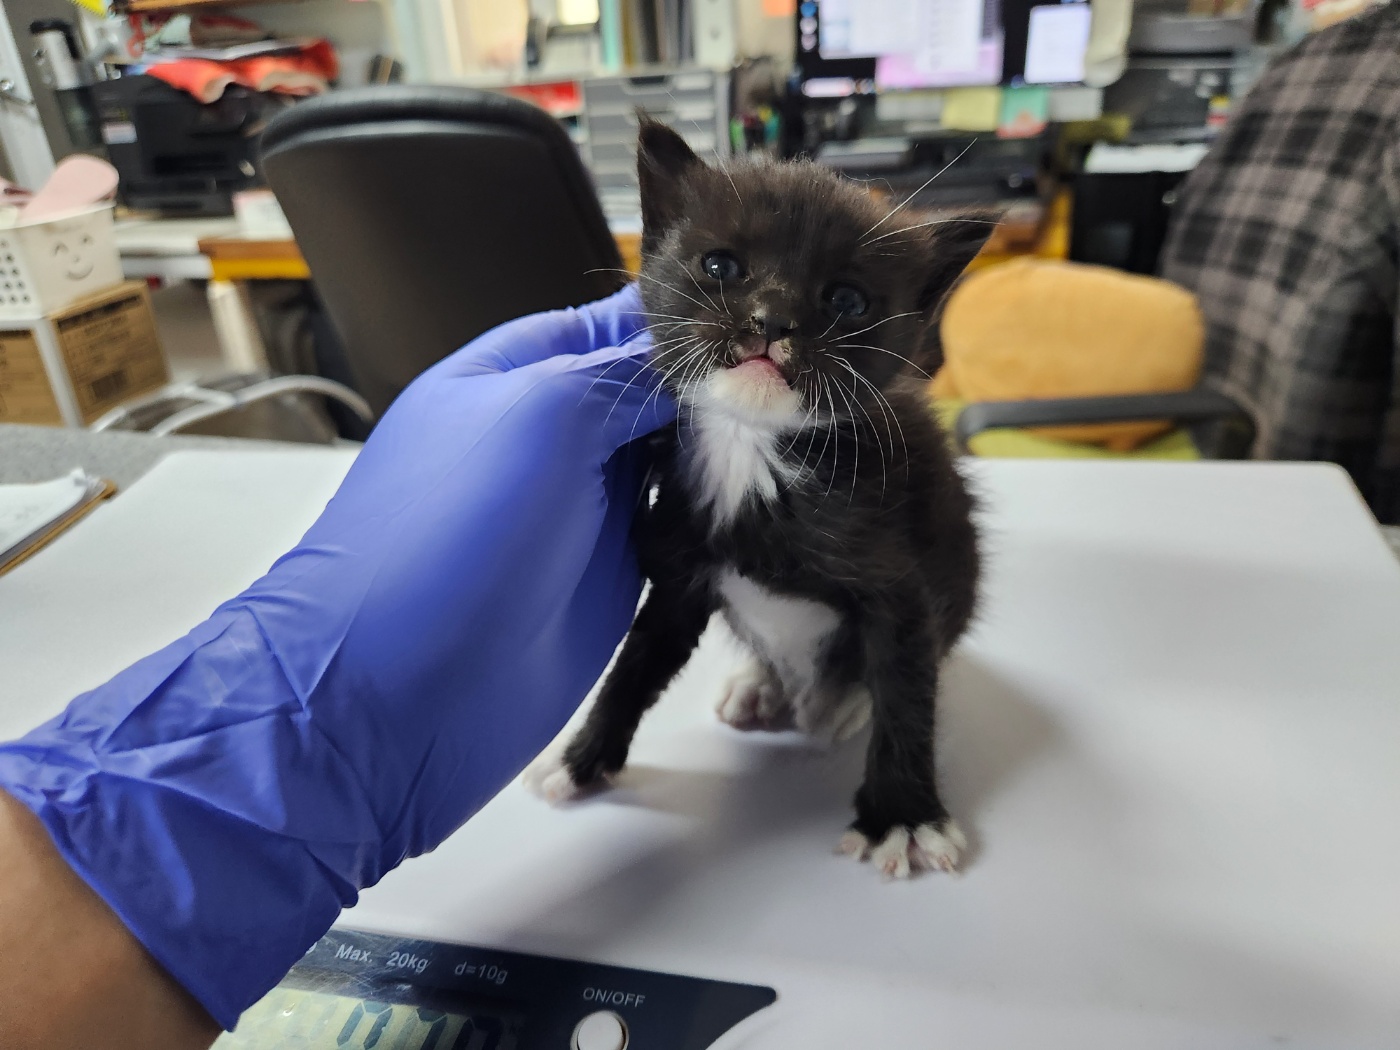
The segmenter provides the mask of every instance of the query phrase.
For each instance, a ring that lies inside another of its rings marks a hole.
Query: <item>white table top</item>
[[[1329,467],[1255,464],[1138,464],[997,461],[971,467],[985,506],[988,573],[980,622],[949,664],[941,713],[944,797],[975,839],[966,874],[885,885],[868,867],[831,855],[859,777],[860,745],[822,754],[789,735],[741,735],[717,724],[708,710],[731,651],[716,633],[639,732],[631,770],[612,794],[556,812],[513,785],[439,850],[394,872],[343,919],[362,928],[773,985],[781,998],[715,1045],[760,1048],[880,1046],[1011,1047],[1396,1047],[1400,1038],[1400,571],[1343,473]],[[6,668],[0,734],[12,735],[196,621],[293,543],[349,462],[344,452],[282,454],[180,453],[0,584],[0,667]]]
[[[203,218],[126,218],[115,223],[114,232],[119,250],[124,256],[178,256],[199,254],[198,241],[204,238],[218,236],[231,236],[238,232],[238,219],[231,217]]]
[[[198,241],[206,237],[234,235],[238,232],[238,221],[232,217],[209,218],[164,218],[122,219],[115,224],[114,233],[125,276],[130,279],[157,277],[167,280],[208,279],[212,271],[210,261],[199,251]]]

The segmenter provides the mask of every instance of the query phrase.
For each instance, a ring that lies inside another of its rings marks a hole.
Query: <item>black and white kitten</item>
[[[643,121],[638,146],[643,223],[641,292],[655,338],[652,360],[681,407],[678,425],[656,436],[656,499],[638,518],[636,543],[651,589],[582,729],[561,755],[537,761],[526,780],[551,800],[569,798],[622,769],[639,720],[687,661],[716,609],[753,653],[750,665],[728,684],[718,708],[721,719],[741,729],[788,725],[839,742],[872,722],[865,773],[842,849],[899,878],[919,869],[953,869],[966,842],[936,792],[933,741],[939,664],[968,625],[975,604],[978,556],[969,497],[921,391],[908,380],[948,290],[985,241],[993,225],[984,219],[922,221],[876,201],[863,189],[810,164],[737,161],[718,169],[703,164],[678,135],[662,124]]]

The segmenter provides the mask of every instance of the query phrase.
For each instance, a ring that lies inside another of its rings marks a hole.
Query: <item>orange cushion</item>
[[[940,330],[946,362],[934,380],[934,396],[970,402],[1171,392],[1189,389],[1200,379],[1205,328],[1194,295],[1168,282],[1102,267],[1025,258],[974,272],[957,288],[944,311]],[[1034,428],[1035,434],[1057,440],[1097,443],[1113,449],[1131,449],[1170,430],[1170,422],[1154,422]]]

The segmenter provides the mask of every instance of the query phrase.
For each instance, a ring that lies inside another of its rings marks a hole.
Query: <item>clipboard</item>
[[[31,557],[117,492],[117,486],[111,480],[89,475],[79,469],[68,476],[71,481],[85,484],[85,489],[77,500],[55,516],[43,518],[8,546],[0,550],[0,576],[5,574]],[[41,486],[0,486],[0,495],[22,489],[35,489]],[[60,478],[51,484],[64,480]]]

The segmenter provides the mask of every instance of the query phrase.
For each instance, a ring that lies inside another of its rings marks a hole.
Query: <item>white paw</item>
[[[961,855],[967,846],[965,837],[955,822],[949,819],[940,830],[932,824],[921,825],[911,830],[905,827],[893,827],[878,845],[873,845],[860,831],[848,830],[838,844],[837,852],[863,861],[868,859],[889,879],[905,879],[915,872],[924,870],[955,872]]]
[[[729,679],[716,706],[716,711],[720,720],[737,729],[773,728],[781,724],[787,714],[787,707],[781,687],[771,674],[756,661],[750,661]]]
[[[536,795],[552,804],[559,804],[579,797],[583,792],[564,764],[562,750],[542,754],[525,769],[522,777],[525,787]]]

